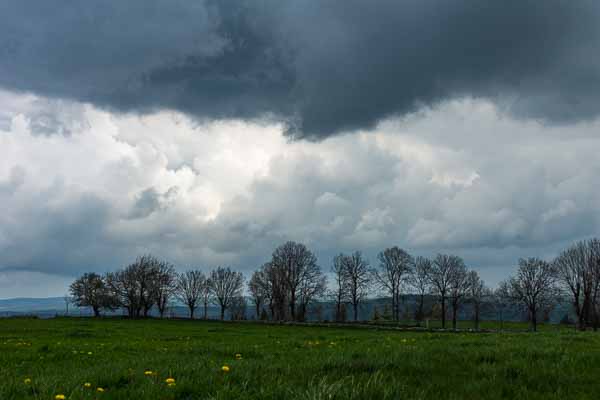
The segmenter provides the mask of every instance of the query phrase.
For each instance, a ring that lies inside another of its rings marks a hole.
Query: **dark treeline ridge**
[[[518,271],[493,289],[486,286],[476,271],[467,268],[463,259],[455,255],[439,254],[432,259],[412,256],[400,247],[391,247],[379,252],[376,265],[371,265],[360,251],[337,255],[332,259],[329,283],[313,252],[303,244],[289,241],[276,248],[270,260],[253,272],[247,283],[242,273],[227,267],[218,267],[206,272],[195,268],[178,274],[173,265],[151,255],[140,256],[131,264],[120,270],[102,275],[93,272],[85,273],[70,285],[72,300],[78,307],[90,307],[96,317],[104,310],[111,311],[123,308],[131,318],[147,317],[154,306],[162,318],[173,301],[178,301],[188,307],[190,318],[194,318],[198,308],[202,307],[202,317],[206,320],[209,305],[214,304],[220,308],[220,318],[224,319],[227,312],[232,319],[245,319],[249,300],[256,319],[278,321],[306,321],[310,306],[324,300],[334,303],[335,322],[358,321],[358,309],[372,296],[384,296],[389,302],[381,312],[375,308],[372,319],[401,320],[401,297],[409,293],[417,299],[413,317],[419,325],[427,318],[439,318],[443,329],[449,318],[455,330],[457,326],[457,318],[462,306],[468,303],[474,325],[478,330],[482,303],[491,303],[502,312],[503,308],[519,305],[525,309],[532,330],[536,331],[538,322],[560,301],[568,301],[576,318],[576,327],[582,331],[591,326],[596,330],[600,322],[600,239],[578,241],[549,262],[538,258],[523,258],[518,261]],[[425,300],[434,298],[435,304]]]

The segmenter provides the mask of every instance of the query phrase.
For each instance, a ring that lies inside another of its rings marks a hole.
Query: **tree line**
[[[233,320],[245,318],[248,298],[257,319],[280,321],[306,321],[311,304],[326,300],[335,304],[335,321],[347,321],[346,309],[351,309],[353,320],[358,321],[360,308],[367,299],[378,295],[388,299],[391,306],[391,320],[401,320],[402,295],[411,294],[416,297],[415,320],[421,324],[427,313],[425,300],[432,297],[436,301],[442,328],[446,328],[449,316],[455,330],[460,309],[467,302],[472,305],[473,321],[478,329],[482,303],[491,301],[497,308],[520,303],[526,310],[532,329],[536,330],[541,314],[548,313],[559,300],[568,299],[575,315],[577,329],[598,328],[600,318],[600,239],[591,239],[578,242],[562,252],[551,262],[536,258],[519,259],[517,273],[503,281],[494,289],[488,288],[476,271],[468,268],[461,257],[449,254],[439,254],[431,259],[419,256],[415,257],[399,247],[386,248],[377,255],[377,262],[372,266],[359,250],[349,254],[340,253],[333,258],[329,272],[330,282],[320,266],[314,253],[303,244],[289,241],[276,248],[269,261],[253,272],[247,283],[242,273],[227,267],[218,267],[207,272],[195,268],[178,274],[173,265],[150,255],[139,256],[133,263],[120,270],[102,275],[92,272],[83,274],[70,285],[70,293],[76,305],[91,308],[95,316],[99,316],[102,310],[124,309],[131,318],[147,317],[154,306],[162,318],[175,299],[188,307],[190,318],[194,318],[199,307],[203,307],[203,318],[207,318],[209,305],[214,304],[220,308],[220,318],[224,319],[227,311]]]

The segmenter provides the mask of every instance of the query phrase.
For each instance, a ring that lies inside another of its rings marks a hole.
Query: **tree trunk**
[[[338,300],[336,304],[336,317],[335,315],[336,322],[346,322],[346,319],[344,309],[344,305],[341,300]]]
[[[535,333],[537,330],[537,314],[536,310],[532,310],[530,311],[531,315],[531,319],[532,329]]]
[[[396,312],[396,311],[397,303],[396,305],[397,300],[396,295],[396,291],[394,290],[392,290],[392,317],[394,321],[397,321]]]
[[[419,301],[416,318],[418,325],[419,326],[420,326],[423,319],[424,313],[423,308],[424,310],[424,295],[422,294],[420,294]]]
[[[291,290],[290,298],[289,302],[291,319],[294,321],[296,320],[296,298],[295,294],[293,290]]]
[[[190,315],[190,319],[194,319],[194,312],[195,308],[190,306],[189,305]]]
[[[457,328],[457,304],[454,302],[453,301],[452,308],[452,324],[453,330],[456,330]]]
[[[224,320],[225,311],[225,307],[221,306],[220,319],[223,320]]]
[[[98,317],[100,316],[100,312],[99,307],[95,306],[93,308],[94,317]]]
[[[304,322],[306,314],[306,305],[302,303],[301,302],[298,316],[297,314],[298,321],[303,322]]]
[[[356,304],[353,304],[353,311],[354,321],[357,321],[358,319],[358,303],[354,303]]]
[[[442,325],[442,329],[445,329],[446,323],[446,300],[444,295],[442,295],[441,300],[441,311]]]

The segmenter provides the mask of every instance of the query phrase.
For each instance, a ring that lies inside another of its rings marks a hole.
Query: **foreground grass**
[[[114,319],[98,320],[73,318],[45,320],[25,319],[0,319],[0,399],[54,399],[58,393],[69,399],[445,399],[554,399],[597,398],[600,394],[600,335],[590,332],[553,331],[537,333],[496,333],[492,334],[409,332],[367,329],[278,326],[193,321],[155,320],[130,321]],[[173,378],[176,385],[168,386],[166,378]],[[229,366],[229,372],[222,372],[223,365]]]

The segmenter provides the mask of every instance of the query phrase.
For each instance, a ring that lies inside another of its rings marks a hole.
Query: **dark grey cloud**
[[[144,112],[165,108],[177,109],[201,119],[240,118],[244,119],[271,118],[285,122],[291,135],[316,139],[342,132],[372,127],[385,117],[409,113],[424,104],[434,104],[452,97],[466,95],[493,99],[514,115],[537,118],[552,123],[594,118],[600,110],[600,60],[598,56],[600,4],[594,1],[527,0],[495,2],[423,0],[365,2],[361,1],[231,1],[227,2],[207,1],[109,1],[92,4],[73,1],[49,2],[27,0],[0,4],[0,87],[92,102],[114,110]]]

